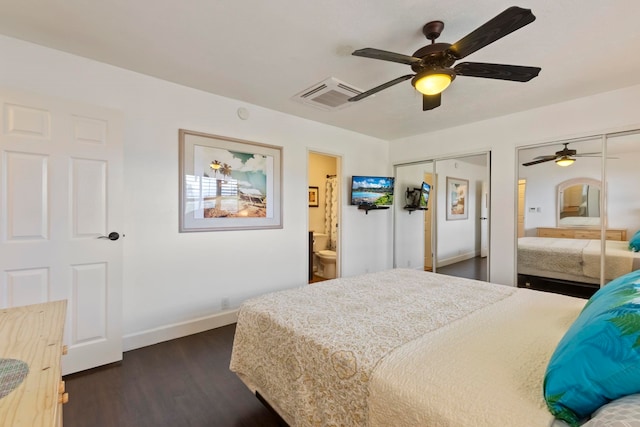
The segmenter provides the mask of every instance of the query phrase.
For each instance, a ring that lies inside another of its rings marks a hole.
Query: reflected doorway
[[[432,244],[433,238],[432,232],[433,228],[433,222],[432,218],[433,214],[433,209],[429,209],[434,205],[431,201],[431,205],[427,205],[428,209],[424,211],[423,215],[424,219],[424,271],[433,271],[433,261],[434,257]],[[433,174],[429,172],[424,174],[424,182],[430,185],[433,190],[434,184]]]

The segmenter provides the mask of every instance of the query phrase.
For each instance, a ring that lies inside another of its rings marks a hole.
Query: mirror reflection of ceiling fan
[[[529,166],[546,162],[553,161],[560,166],[569,166],[574,163],[577,157],[601,157],[602,153],[598,152],[586,153],[578,153],[577,150],[568,148],[568,143],[564,143],[564,148],[552,155],[547,155],[535,157],[532,161],[521,164],[524,166]]]

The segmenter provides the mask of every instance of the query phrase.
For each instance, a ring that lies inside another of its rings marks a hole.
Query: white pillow
[[[594,412],[590,421],[584,424],[583,427],[640,427],[640,394],[633,394],[621,398],[604,405]]]

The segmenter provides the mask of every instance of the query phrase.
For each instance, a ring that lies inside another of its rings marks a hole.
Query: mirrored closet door
[[[394,266],[404,268],[420,268],[438,273],[489,281],[489,223],[490,189],[489,180],[490,152],[472,155],[397,165],[395,170],[396,182],[396,199],[394,217]],[[425,204],[425,188],[428,193]],[[422,203],[415,203],[421,197]]]
[[[637,131],[549,143],[518,149],[518,189],[517,276],[518,286],[550,291],[582,297],[589,297],[601,286],[618,276],[634,269],[634,257],[628,248],[628,236],[640,227],[639,209],[633,200],[637,200],[635,185],[629,185],[634,178],[634,166],[640,159],[640,142]]]
[[[606,256],[602,261],[603,267],[603,284],[630,271],[640,270],[640,252],[634,252],[630,249],[640,250],[639,242],[634,241],[630,248],[629,241],[640,229],[640,180],[638,176],[640,161],[640,130],[609,135],[606,139],[605,176],[606,180],[605,209],[607,221],[607,228],[618,230],[625,234],[619,241],[607,239]]]

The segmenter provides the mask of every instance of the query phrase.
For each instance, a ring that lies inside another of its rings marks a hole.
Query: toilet
[[[313,232],[313,244],[314,260],[317,267],[317,275],[327,279],[331,279],[336,277],[336,252],[328,249],[329,245],[329,236],[326,234]]]

